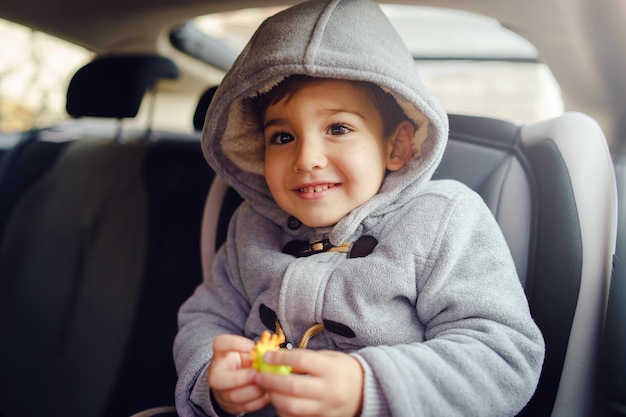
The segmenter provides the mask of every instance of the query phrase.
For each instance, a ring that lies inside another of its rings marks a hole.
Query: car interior
[[[236,50],[189,25],[198,16],[262,7],[286,7],[290,2],[205,0],[157,1],[138,0],[89,2],[25,0],[0,4],[0,17],[85,47],[91,54],[64,85],[64,108],[69,122],[0,133],[0,417],[35,416],[87,416],[176,415],[173,409],[176,374],[171,354],[178,308],[191,295],[226,236],[228,221],[242,199],[208,167],[199,144],[202,124],[219,80],[238,54]],[[522,121],[450,107],[450,142],[434,179],[458,179],[480,194],[502,228],[535,319],[546,340],[546,358],[536,393],[519,416],[626,416],[626,282],[623,202],[626,191],[626,160],[622,152],[625,143],[626,79],[621,70],[626,62],[626,6],[606,0],[533,0],[514,5],[490,0],[406,0],[405,5],[451,9],[487,16],[531,43],[558,83],[564,108],[552,116]],[[166,112],[177,106],[186,108],[186,129],[162,127]],[[526,62],[527,57],[477,58],[465,50],[452,61],[493,61]],[[435,58],[429,55],[416,58],[417,65]]]

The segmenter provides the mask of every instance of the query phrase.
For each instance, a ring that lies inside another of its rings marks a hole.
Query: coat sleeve
[[[356,352],[356,356],[361,362],[366,373],[364,415],[477,416],[501,416],[514,415],[521,410],[533,394],[537,384],[544,356],[544,344],[542,336],[530,314],[526,298],[516,273],[510,253],[495,219],[479,197],[472,193],[463,193],[448,204],[445,219],[434,233],[438,236],[427,259],[417,259],[417,297],[416,309],[418,317],[425,327],[425,341],[407,345],[367,347]]]
[[[181,306],[178,316],[179,331],[174,342],[174,359],[178,375],[175,399],[178,413],[182,417],[209,415],[216,415],[209,398],[209,389],[206,379],[207,365],[212,357],[212,349],[213,339],[220,334],[241,334],[250,307],[242,291],[236,267],[236,257],[234,249],[227,244],[220,248],[214,260],[211,272],[197,288],[192,296]],[[229,226],[229,238],[235,229],[236,217]],[[193,403],[192,398],[197,402],[201,399],[201,404]]]

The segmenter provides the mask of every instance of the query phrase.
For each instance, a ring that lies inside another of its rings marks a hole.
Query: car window
[[[519,122],[530,122],[555,116],[563,112],[563,103],[558,85],[546,65],[538,61],[535,48],[520,36],[503,27],[495,20],[471,13],[441,8],[384,4],[382,8],[401,35],[414,56],[422,78],[441,100],[449,112],[497,117]],[[93,53],[76,45],[7,21],[0,20],[0,32],[3,48],[0,58],[0,133],[16,132],[53,125],[66,118],[65,97],[68,82],[77,69],[94,57]],[[176,47],[218,69],[217,75],[226,70],[249,39],[263,19],[279,11],[279,7],[238,10],[199,17],[173,32],[170,38]],[[189,117],[169,108],[168,129],[178,123],[177,130],[186,129]]]
[[[76,70],[92,58],[92,52],[78,46],[8,21],[0,20],[0,39],[2,39],[2,54],[0,54],[0,133],[9,133],[50,126],[67,117],[65,106],[67,84]]]
[[[34,128],[43,128],[60,125],[65,129],[78,129],[83,136],[93,134],[94,136],[114,134],[117,128],[117,121],[112,119],[86,118],[78,120],[69,118],[65,109],[67,88],[70,81],[75,72],[95,57],[95,53],[72,43],[12,22],[0,20],[0,40],[2,47],[0,58],[0,149],[7,148],[19,140],[19,133]],[[147,93],[150,100],[154,100],[154,104],[141,105],[137,116],[124,122],[125,128],[135,128],[140,136],[148,124],[152,122],[151,127],[165,130],[187,132],[191,130],[191,120],[195,104],[195,95],[185,94],[178,95],[175,90],[170,94],[159,92],[156,94]],[[218,76],[224,75],[222,70]],[[154,110],[154,116],[149,115]]]
[[[413,55],[423,80],[442,101],[448,112],[496,117],[519,122],[531,122],[556,116],[562,113],[564,108],[559,87],[547,66],[538,61],[537,52],[530,42],[499,24],[496,20],[468,12],[450,9],[429,7],[385,4],[381,6]],[[218,40],[238,51],[242,49],[262,20],[280,10],[276,7],[240,10],[197,17],[191,24],[214,41]]]

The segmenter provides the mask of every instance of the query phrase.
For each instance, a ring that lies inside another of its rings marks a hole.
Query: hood
[[[431,177],[437,167],[445,149],[448,132],[447,114],[440,103],[421,82],[413,59],[397,33],[376,3],[364,0],[314,0],[296,5],[273,16],[263,22],[226,75],[217,91],[207,112],[202,137],[202,145],[205,156],[212,168],[262,215],[281,225],[286,225],[288,217],[274,202],[263,177],[264,143],[261,124],[251,110],[247,99],[266,92],[290,75],[299,74],[315,77],[345,79],[372,82],[392,94],[406,114],[418,127],[413,141],[414,157],[403,169],[387,175],[379,192],[375,197],[353,211],[325,234],[335,243],[350,237],[362,223],[393,210],[395,206],[409,201]],[[313,238],[320,232],[309,230]]]

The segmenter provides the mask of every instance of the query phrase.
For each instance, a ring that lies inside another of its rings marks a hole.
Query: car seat
[[[67,113],[74,117],[85,117],[114,118],[120,121],[117,132],[116,139],[121,139],[122,125],[122,120],[136,117],[146,92],[156,85],[157,79],[176,79],[179,75],[179,71],[174,62],[169,59],[160,56],[146,55],[117,55],[98,58],[78,70],[72,78],[68,87],[66,106]],[[147,136],[149,136],[151,125],[149,120]]]
[[[617,214],[615,175],[604,135],[595,121],[579,113],[568,113],[548,121],[518,127],[497,121],[468,117],[451,117],[451,142],[438,175],[457,179],[467,183],[481,194],[492,210],[502,229],[512,252],[529,301],[531,311],[546,340],[546,357],[536,393],[521,414],[525,416],[590,416],[597,412],[596,392],[599,350],[615,249]],[[507,154],[491,170],[484,156],[468,156],[492,152],[498,147]],[[460,162],[475,173],[458,175],[455,168],[447,168]],[[477,174],[481,169],[486,174],[485,181],[470,182]],[[483,148],[482,152],[469,152],[466,146]]]
[[[199,99],[194,113],[193,120],[194,131],[202,131],[205,119],[206,114],[214,95],[217,90],[218,86],[216,85],[208,88],[202,93]]]
[[[213,174],[202,156],[197,135],[165,135],[120,143],[117,134],[99,138],[85,138],[75,132],[41,131],[33,133],[4,157],[0,171],[0,226],[5,225],[0,240],[0,416],[5,417],[53,415],[66,417],[103,416],[126,416],[145,408],[172,403],[176,377],[171,350],[176,330],[176,311],[201,280],[199,234],[202,212]],[[67,111],[74,116],[117,118],[135,117],[144,94],[158,79],[176,77],[178,72],[172,60],[148,55],[101,56],[77,72],[68,89]],[[54,141],[44,140],[52,134]]]
[[[617,259],[614,266],[614,273],[609,296],[603,343],[603,348],[601,357],[602,367],[598,389],[602,394],[603,404],[602,415],[608,417],[626,417],[626,354],[626,293],[626,154],[620,153],[614,153],[614,161],[618,190],[618,231],[616,247],[616,255]]]
[[[534,318],[542,331],[546,342],[546,358],[536,393],[519,416],[587,417],[595,414],[597,407],[596,389],[599,348],[615,247],[617,214],[615,176],[607,144],[599,125],[589,117],[579,113],[567,113],[552,120],[522,126],[495,119],[456,115],[450,115],[450,142],[434,179],[451,178],[465,183],[483,197],[501,227],[510,248]],[[224,226],[241,199],[219,178],[215,178],[205,208],[202,237],[203,267],[206,272],[214,251],[224,242]]]

